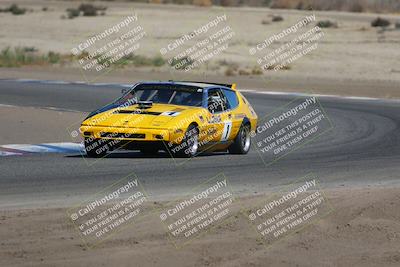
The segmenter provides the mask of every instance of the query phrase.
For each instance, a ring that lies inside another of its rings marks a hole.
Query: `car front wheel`
[[[238,133],[234,140],[233,144],[228,148],[230,154],[246,154],[249,152],[251,144],[250,133],[250,126],[249,124],[245,124],[240,127],[240,128]]]
[[[194,125],[193,124],[188,127],[188,128],[181,143],[181,144],[175,146],[173,150],[173,156],[179,157],[183,157],[188,158],[193,157],[197,154],[199,147],[199,132],[198,128]]]

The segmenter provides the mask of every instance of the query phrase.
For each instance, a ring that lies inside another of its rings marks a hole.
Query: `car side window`
[[[208,105],[208,110],[212,113],[217,113],[222,112],[228,109],[227,104],[228,104],[227,100],[225,96],[222,92],[221,89],[212,89],[208,90],[208,99],[207,97]]]
[[[233,109],[237,107],[239,103],[238,100],[236,93],[236,92],[230,90],[224,89],[223,88],[223,92],[225,95],[229,105],[229,109]]]

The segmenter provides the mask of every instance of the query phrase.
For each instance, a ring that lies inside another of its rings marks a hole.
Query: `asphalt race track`
[[[72,205],[118,180],[132,173],[136,174],[148,193],[154,200],[182,194],[219,173],[224,173],[232,186],[238,194],[251,194],[271,190],[295,180],[311,172],[317,175],[323,187],[338,187],[342,186],[383,184],[387,185],[398,183],[398,174],[400,170],[400,102],[388,100],[375,100],[332,97],[319,97],[321,103],[334,125],[333,129],[316,140],[295,151],[274,164],[266,167],[255,150],[244,156],[220,153],[197,157],[177,167],[172,159],[163,154],[153,158],[147,158],[138,152],[117,152],[102,160],[84,158],[80,155],[46,154],[0,157],[0,202],[3,207],[12,206],[33,206]],[[70,110],[88,112],[109,102],[120,95],[121,86],[114,85],[56,84],[37,83],[30,81],[21,82],[2,80],[0,84],[0,104]],[[296,96],[290,95],[272,95],[249,92],[244,94],[251,103],[260,117],[285,104]],[[47,122],[50,130],[53,123]]]

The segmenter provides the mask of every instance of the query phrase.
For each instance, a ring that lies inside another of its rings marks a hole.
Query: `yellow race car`
[[[110,151],[117,149],[138,150],[145,154],[154,154],[161,150],[166,151],[175,157],[192,157],[203,151],[228,151],[234,154],[247,154],[250,148],[250,132],[255,130],[257,123],[257,116],[253,108],[241,93],[236,90],[236,85],[197,82],[175,81],[165,82],[141,82],[134,85],[131,89],[124,91],[122,96],[110,104],[91,113],[82,123],[80,131],[84,139],[86,154],[91,157],[103,157]]]

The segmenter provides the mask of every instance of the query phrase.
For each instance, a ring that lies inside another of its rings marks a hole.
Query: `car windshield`
[[[134,101],[135,103],[139,101],[150,101],[154,103],[169,104],[191,106],[202,106],[203,92],[201,88],[190,86],[181,85],[163,84],[140,84],[123,96],[120,100],[120,102]]]

